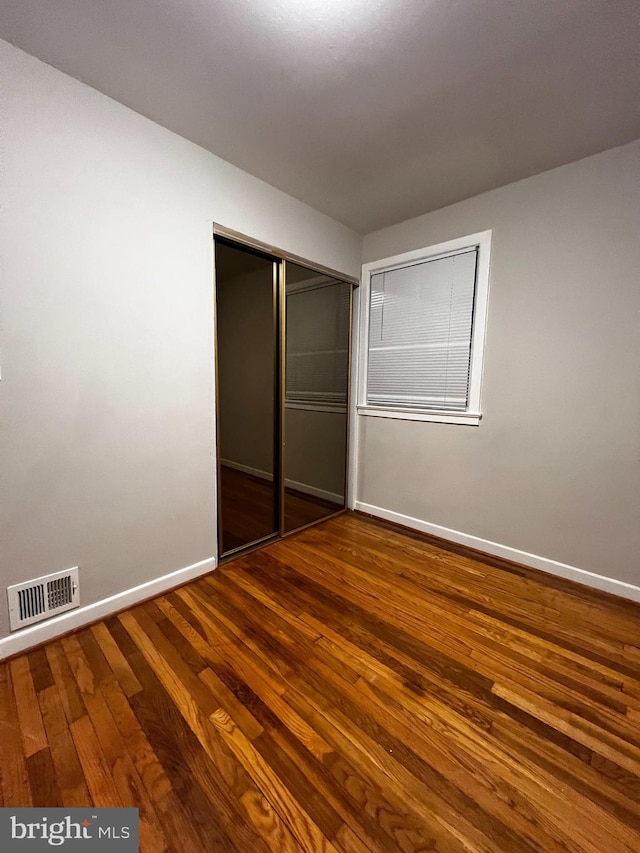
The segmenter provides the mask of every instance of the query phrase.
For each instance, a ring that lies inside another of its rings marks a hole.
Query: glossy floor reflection
[[[222,544],[221,553],[225,553],[273,533],[273,508],[274,504],[273,483],[222,465],[221,470],[221,492],[223,496],[222,511]],[[294,529],[319,520],[340,510],[342,505],[327,501],[287,488],[285,507],[285,530]]]

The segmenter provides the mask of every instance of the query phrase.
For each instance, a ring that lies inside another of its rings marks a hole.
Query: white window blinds
[[[390,271],[371,274],[368,359],[366,379],[366,400],[367,404],[408,408],[465,411],[468,404],[472,328],[478,251],[473,249],[447,257],[419,262]]]
[[[286,298],[286,402],[327,404],[347,406],[348,380],[350,302],[350,285],[341,282],[337,282],[313,287],[288,290]]]

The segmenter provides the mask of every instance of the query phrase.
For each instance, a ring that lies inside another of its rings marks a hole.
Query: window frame
[[[481,391],[488,304],[492,234],[491,229],[431,246],[365,264],[362,268],[359,327],[357,401],[356,410],[358,415],[454,424],[479,425],[482,416],[481,405]],[[477,273],[474,297],[467,410],[462,411],[385,406],[367,403],[367,382],[368,366],[371,276],[415,264],[444,258],[474,249],[478,250]]]

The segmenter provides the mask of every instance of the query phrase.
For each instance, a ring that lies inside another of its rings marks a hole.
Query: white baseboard
[[[7,658],[89,624],[147,599],[163,593],[190,580],[200,577],[216,568],[216,558],[212,557],[87,605],[52,618],[44,622],[23,629],[0,640],[0,660]]]
[[[533,568],[541,570],[568,580],[638,602],[640,602],[640,587],[618,580],[597,574],[543,557],[419,519],[366,503],[356,501],[353,509],[411,528],[515,562]]]
[[[341,504],[339,506],[344,506],[344,496],[334,493],[309,485],[289,479],[285,479],[285,486],[305,494],[329,501],[329,502]]]
[[[272,482],[274,478],[274,474],[259,469],[229,460],[221,459],[219,464],[250,475],[266,481]]]
[[[342,504],[344,503],[344,496],[324,490],[311,485],[292,480],[287,478],[285,481],[285,486],[303,493],[332,502]],[[249,474],[265,481],[272,482],[274,478],[271,473],[229,460],[221,459],[221,465]]]

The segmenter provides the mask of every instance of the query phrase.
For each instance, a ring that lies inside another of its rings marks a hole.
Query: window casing
[[[481,419],[480,395],[488,294],[491,240],[491,231],[486,231],[427,248],[363,265],[361,298],[358,414],[365,415],[477,425]]]

